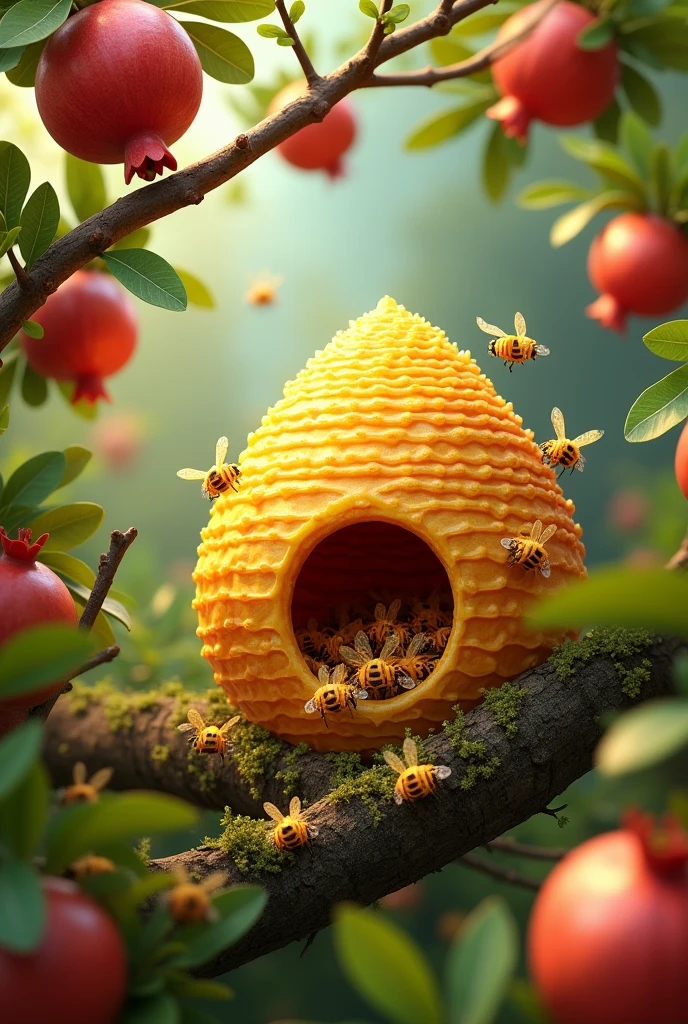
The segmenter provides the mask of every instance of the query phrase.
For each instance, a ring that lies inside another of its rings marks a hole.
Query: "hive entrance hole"
[[[292,600],[292,622],[298,644],[314,676],[322,663],[332,669],[344,660],[338,653],[338,636],[347,647],[355,647],[355,635],[361,629],[368,635],[373,656],[380,656],[386,636],[395,631],[400,643],[391,659],[396,665],[393,681],[377,688],[366,685],[370,698],[383,699],[395,696],[408,688],[408,676],[419,686],[431,672],[447,644],[453,619],[453,601],[450,583],[442,563],[422,539],[400,526],[378,520],[352,524],[332,533],[317,545],[306,560],[297,579]],[[396,660],[405,654],[414,635],[421,631],[426,639],[421,658],[411,665],[397,665]],[[387,609],[396,600],[402,601],[395,628],[380,624],[375,617],[376,605],[381,604]],[[350,680],[364,686],[354,666],[348,665]],[[403,676],[407,677],[406,686],[402,685]]]

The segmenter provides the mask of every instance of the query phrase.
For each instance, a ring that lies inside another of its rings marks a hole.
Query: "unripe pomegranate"
[[[688,873],[688,838],[675,820],[668,818],[658,829],[650,818],[631,811],[622,830],[601,835],[577,847],[551,872],[536,900],[529,924],[529,956],[532,975],[554,1024],[680,1024],[688,1019]]]
[[[72,1024],[115,1024],[125,997],[127,972],[125,948],[119,932],[109,915],[71,881],[49,877],[42,880],[47,902],[47,921],[45,933],[37,950],[29,954],[19,954],[0,949],[0,1000],[4,1020],[20,1022],[57,1021]]]
[[[611,220],[594,239],[588,254],[588,272],[591,282],[602,295],[585,310],[588,316],[599,321],[605,327],[624,332],[628,314],[649,315],[666,314],[678,307],[688,298],[688,241],[679,228],[669,221],[657,215],[626,212]]]
[[[686,499],[688,499],[688,422],[686,422],[678,441],[675,458],[675,469],[677,482]]]
[[[140,419],[133,414],[114,414],[95,423],[91,431],[91,444],[94,450],[103,460],[109,469],[118,472],[128,469],[135,461],[140,454],[142,448],[144,431]]]
[[[36,76],[36,99],[40,116],[48,132],[63,149],[84,160],[104,164],[125,162],[125,183],[129,184],[134,174],[150,181],[166,167],[175,170],[177,164],[168,147],[183,135],[194,120],[202,98],[202,68],[194,46],[185,30],[165,11],[143,0],[101,0],[73,15],[49,39],[39,60]]]
[[[353,108],[347,99],[343,99],[333,107],[321,122],[308,125],[286,140],[277,147],[278,151],[287,162],[305,171],[324,170],[332,179],[344,175],[343,156],[352,145],[356,135],[356,123]],[[306,80],[298,80],[284,87],[272,100],[268,112],[272,114],[277,112],[303,95],[307,89]]]
[[[43,327],[44,337],[38,340],[22,333],[22,344],[30,365],[42,375],[59,380],[75,381],[76,386],[72,400],[75,404],[81,397],[92,403],[101,397],[110,400],[102,380],[123,368],[130,358],[136,346],[138,326],[134,308],[121,286],[109,275],[96,271],[76,271],[46,302],[32,318]],[[106,4],[113,0],[101,0]]]
[[[505,134],[525,143],[531,120],[537,119],[551,125],[571,126],[594,120],[612,101],[618,78],[619,67],[615,45],[612,41],[597,51],[582,50],[577,43],[579,33],[595,20],[594,16],[579,4],[561,0],[543,18],[526,38],[511,49],[492,65],[493,80],[503,97],[487,111],[487,116],[501,122]],[[524,30],[534,13],[543,6],[546,0],[539,0],[534,4],[524,6],[504,23],[497,36],[497,42],[505,42]]]

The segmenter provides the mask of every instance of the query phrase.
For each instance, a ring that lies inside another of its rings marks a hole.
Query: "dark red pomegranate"
[[[628,314],[649,315],[666,314],[678,307],[688,298],[688,241],[679,228],[669,221],[656,215],[627,212],[613,219],[594,239],[588,254],[588,271],[591,282],[603,294],[585,310],[588,316],[597,320],[605,327],[624,332]]]
[[[615,44],[611,42],[597,51],[582,50],[576,42],[580,32],[595,20],[594,15],[578,4],[560,0],[528,36],[493,64],[493,78],[502,98],[487,111],[487,116],[501,122],[506,135],[525,142],[531,120],[536,119],[554,126],[571,126],[594,120],[612,101],[619,74],[619,68]],[[543,6],[545,0],[525,6],[506,21],[498,32],[497,41],[504,42],[523,31],[535,12]]]
[[[306,126],[277,147],[279,153],[288,163],[302,170],[324,170],[332,179],[344,175],[343,157],[353,143],[356,135],[356,123],[352,105],[344,98],[333,107],[321,122]],[[268,113],[275,113],[302,96],[307,88],[305,80],[297,80],[283,88],[273,99]]]
[[[49,1021],[67,1024],[116,1024],[125,997],[127,973],[125,948],[118,929],[105,911],[73,883],[64,879],[46,877],[43,882],[47,903],[47,925],[41,944],[34,953],[22,955],[0,949],[0,1004],[3,1008],[3,1020],[31,1023]]]
[[[129,183],[135,173],[150,181],[166,167],[174,170],[178,164],[168,148],[186,132],[198,111],[202,94],[202,67],[189,35],[167,12],[143,0],[101,0],[71,16],[61,28],[50,37],[39,60],[36,78],[36,99],[40,116],[48,132],[63,149],[84,160],[104,164],[125,162],[125,182]]]
[[[680,1024],[688,1019],[688,874],[688,838],[676,821],[667,818],[660,828],[649,818],[635,811],[627,816],[624,829],[599,836],[574,849],[550,874],[536,900],[530,921],[528,941],[531,973],[555,1024]]]
[[[75,382],[74,404],[81,398],[93,403],[100,397],[110,400],[102,380],[122,369],[132,356],[137,340],[138,326],[134,308],[123,289],[110,275],[96,271],[76,271],[46,302],[32,318],[44,328],[44,338],[34,339],[22,333],[22,344],[30,365],[42,375],[59,380]]]
[[[677,482],[686,499],[688,499],[688,422],[686,422],[681,433],[676,450],[675,461],[675,469]]]

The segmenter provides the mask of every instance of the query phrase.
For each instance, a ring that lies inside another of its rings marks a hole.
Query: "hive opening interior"
[[[389,699],[422,684],[432,672],[449,641],[453,618],[453,598],[448,576],[440,560],[422,539],[402,527],[383,521],[365,521],[346,526],[324,538],[306,559],[297,578],[292,600],[292,620],[296,641],[310,670],[321,683],[331,677],[342,681],[342,668],[335,677],[332,671],[341,664],[346,667],[345,682],[374,700]]]

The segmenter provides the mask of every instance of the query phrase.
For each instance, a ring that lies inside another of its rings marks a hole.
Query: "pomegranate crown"
[[[0,540],[5,556],[24,562],[35,562],[39,552],[49,537],[48,533],[43,534],[31,545],[31,529],[18,528],[18,539],[9,539],[4,528],[0,526]]]
[[[680,821],[675,816],[668,814],[657,822],[652,814],[645,814],[637,808],[632,808],[626,812],[623,823],[624,827],[636,835],[641,843],[645,855],[650,866],[659,873],[668,874],[675,874],[683,872],[688,861],[688,835],[683,828]]]

